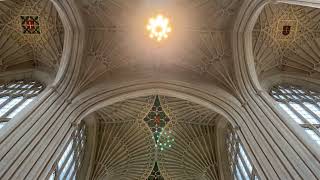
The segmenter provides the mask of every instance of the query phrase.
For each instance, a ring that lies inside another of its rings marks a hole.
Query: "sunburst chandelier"
[[[149,33],[149,37],[152,39],[154,39],[159,42],[163,40],[168,38],[168,33],[170,33],[172,29],[171,30],[169,19],[160,14],[155,17],[150,18],[147,27],[147,29]]]

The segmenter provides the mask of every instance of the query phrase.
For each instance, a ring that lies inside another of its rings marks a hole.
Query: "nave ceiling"
[[[98,110],[94,114],[98,124],[96,151],[94,162],[92,177],[94,179],[147,179],[156,162],[160,170],[160,175],[166,179],[172,179],[176,180],[183,179],[212,180],[219,179],[216,138],[217,138],[216,126],[219,121],[224,120],[220,115],[206,108],[188,101],[172,97],[162,96],[148,96],[123,101]],[[160,146],[159,142],[167,142],[169,134],[175,140],[170,142],[170,146]],[[157,143],[155,133],[159,127],[164,127]],[[159,113],[159,126],[155,125],[156,121],[157,113]]]
[[[154,2],[150,0],[140,0],[133,3],[128,0],[115,1],[111,0],[80,0],[79,4],[86,29],[86,46],[78,85],[80,89],[85,89],[96,83],[109,82],[113,83],[112,79],[120,81],[149,78],[155,81],[164,74],[169,77],[190,83],[194,81],[217,85],[233,94],[238,92],[233,63],[231,39],[234,20],[243,1],[239,0],[215,0],[209,1],[205,0],[197,1],[183,0]],[[317,78],[319,74],[319,63],[320,13],[319,9],[278,3],[266,5],[259,16],[253,31],[253,49],[256,71],[261,80],[270,75],[277,73],[293,73]],[[58,70],[63,49],[64,36],[63,27],[58,14],[50,0],[9,0],[1,2],[0,10],[1,16],[0,23],[0,71],[34,68],[53,73]],[[173,30],[168,39],[160,43],[155,42],[147,37],[145,26],[148,19],[158,13],[169,17],[172,24]],[[21,16],[37,16],[40,28],[40,33],[25,33],[23,29],[23,20]],[[282,33],[285,26],[290,28],[288,36]]]
[[[88,32],[87,33],[87,43],[85,61],[83,68],[82,83],[78,83],[82,88],[86,88],[90,83],[112,77],[120,80],[127,80],[131,77],[143,78],[150,77],[156,80],[163,74],[173,77],[196,80],[217,85],[231,92],[236,91],[233,72],[231,38],[232,26],[238,10],[243,1],[241,0],[214,0],[210,1],[206,0],[193,1],[187,0],[165,1],[139,0],[134,3],[129,0],[114,1],[104,0],[82,0],[82,11]],[[149,38],[145,28],[149,18],[158,14],[160,13],[169,18],[172,25],[172,31],[169,36],[165,41],[158,43]]]
[[[134,3],[130,0],[75,0],[79,3],[86,30],[86,43],[77,86],[80,91],[90,88],[99,83],[109,85],[113,83],[148,78],[155,81],[168,78],[189,82],[198,81],[204,84],[214,84],[233,94],[237,93],[238,89],[235,74],[232,47],[232,38],[233,22],[244,0],[166,0],[159,2],[148,0],[138,0]],[[114,104],[94,112],[98,125],[96,151],[92,175],[93,179],[105,178],[146,179],[150,174],[156,163],[161,170],[161,175],[167,179],[191,179],[210,180],[219,179],[219,163],[217,159],[216,125],[222,118],[219,114],[193,103],[172,97],[158,96],[163,111],[170,120],[166,123],[163,131],[170,132],[176,138],[172,147],[162,150],[155,146],[155,138],[145,119],[149,114],[156,100],[156,96],[147,96],[128,100]],[[253,49],[254,61],[257,73],[260,78],[276,73],[295,73],[317,77],[320,70],[319,65],[320,11],[313,8],[281,4],[268,4],[262,11],[253,30]],[[9,71],[18,69],[35,68],[55,73],[58,69],[63,51],[63,42],[64,36],[62,24],[54,7],[49,0],[9,0],[0,3],[0,71]],[[161,13],[169,17],[173,26],[173,30],[168,39],[162,43],[155,43],[146,36],[145,27],[147,19],[157,13]],[[22,16],[38,16],[40,20],[40,34],[23,34],[22,24]],[[284,28],[289,28],[289,32],[283,32]],[[152,115],[151,120],[156,119]]]
[[[150,0],[139,0],[134,3],[128,0],[115,1],[111,0],[82,0],[77,2],[81,11],[86,31],[85,51],[77,85],[80,92],[96,83],[113,83],[113,80],[120,81],[128,81],[148,78],[155,81],[164,74],[168,77],[191,83],[196,81],[205,84],[213,84],[222,88],[233,94],[237,94],[238,90],[233,63],[232,44],[232,37],[233,23],[244,0],[205,0],[197,1],[183,0],[154,2]],[[277,73],[291,73],[309,76],[317,78],[319,74],[319,42],[320,32],[319,22],[320,14],[318,9],[280,3],[274,4],[270,3],[265,6],[258,18],[252,34],[254,39],[252,45],[256,71],[261,80],[270,75]],[[1,15],[0,32],[0,67],[2,71],[33,68],[53,73],[58,71],[63,49],[64,36],[63,27],[58,14],[50,0],[9,0],[1,2],[0,10]],[[158,43],[149,38],[145,28],[148,18],[160,13],[170,19],[173,31],[165,41]],[[32,34],[24,32],[22,16],[37,17],[41,32]],[[284,27],[290,28],[288,35],[283,35]]]

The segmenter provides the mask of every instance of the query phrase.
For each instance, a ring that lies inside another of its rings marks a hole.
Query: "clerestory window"
[[[67,144],[64,148],[63,152],[60,156],[55,165],[49,177],[49,180],[73,180],[77,179],[78,172],[81,167],[83,158],[84,156],[84,151],[86,143],[86,127],[84,123],[82,123],[77,126]]]
[[[20,112],[35,99],[35,97],[41,93],[44,88],[44,86],[40,83],[36,81],[28,80],[20,80],[18,81],[12,81],[8,83],[0,85],[0,128],[3,128],[8,121],[15,116]]]
[[[296,122],[301,126],[310,137],[313,140],[320,146],[320,92],[316,92],[311,90],[296,86],[290,85],[278,85],[271,88],[270,94],[278,103],[281,108]]]
[[[229,126],[226,141],[228,153],[229,165],[233,179],[238,180],[257,180],[259,179],[255,169],[254,168],[243,147],[237,134],[235,130],[230,127]]]

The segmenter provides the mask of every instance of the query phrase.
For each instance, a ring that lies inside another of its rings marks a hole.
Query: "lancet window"
[[[238,180],[259,180],[258,176],[244,148],[239,139],[238,135],[235,130],[230,127],[227,134],[226,140],[228,152],[229,165],[233,179]]]
[[[52,172],[50,175],[49,180],[65,180],[63,179],[72,180],[76,180],[78,171],[81,167],[83,158],[84,156],[84,152],[86,141],[86,127],[84,123],[83,123],[79,125],[78,126],[74,131],[71,138],[69,140],[58,160],[53,168]]]

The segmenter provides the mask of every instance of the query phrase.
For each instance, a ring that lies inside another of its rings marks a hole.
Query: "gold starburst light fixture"
[[[154,39],[159,42],[161,42],[160,41],[168,38],[168,33],[170,33],[172,29],[171,30],[169,19],[160,14],[155,17],[150,18],[148,23],[147,27],[146,27],[149,33],[149,37],[152,39]]]

